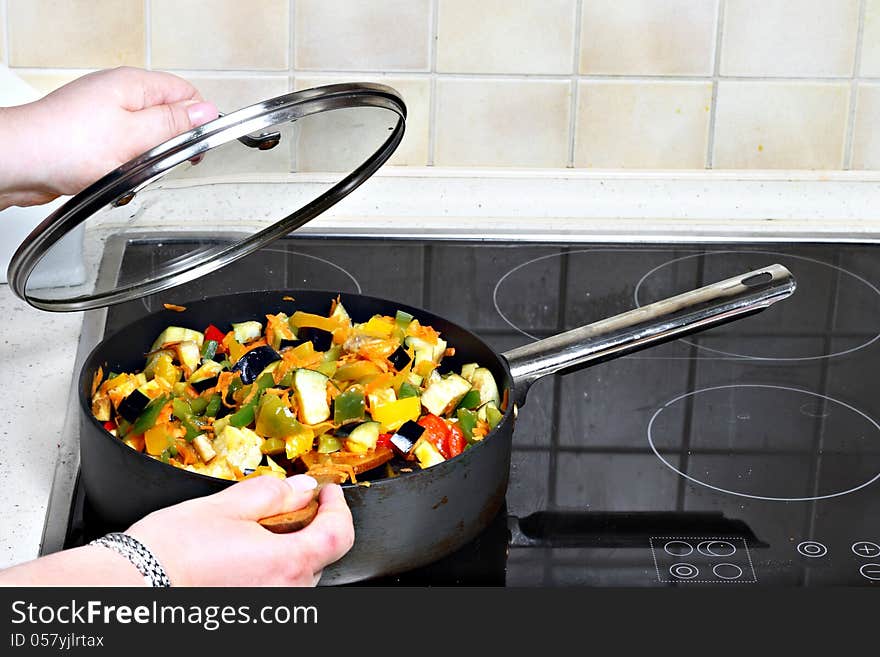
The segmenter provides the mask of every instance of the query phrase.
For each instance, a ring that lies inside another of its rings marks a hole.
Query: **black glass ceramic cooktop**
[[[516,425],[506,509],[478,539],[455,554],[426,568],[370,584],[488,584],[530,586],[779,586],[880,585],[880,323],[880,245],[772,244],[559,245],[521,242],[456,242],[299,238],[282,241],[212,275],[158,296],[110,308],[106,322],[108,332],[168,302],[181,303],[208,295],[255,289],[328,289],[379,296],[428,309],[470,329],[501,351],[775,262],[790,268],[799,283],[794,296],[761,314],[681,340],[569,374],[546,378],[533,385]],[[127,243],[120,267],[145,267],[185,250],[168,241]],[[104,530],[79,492],[73,504],[68,546]]]

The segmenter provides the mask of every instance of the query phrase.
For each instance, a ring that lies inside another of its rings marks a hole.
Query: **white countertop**
[[[762,172],[527,172],[407,171],[386,173],[382,171],[350,197],[301,231],[355,235],[407,234],[424,238],[469,235],[575,242],[583,241],[750,240],[880,240],[880,173]],[[35,310],[15,297],[6,284],[0,286],[0,370],[5,375],[0,398],[0,493],[6,503],[0,509],[0,568],[39,556],[53,480],[71,480],[76,472],[77,437],[63,428],[78,421],[71,395],[79,338],[94,322],[83,322],[84,313],[52,313]],[[165,221],[163,229],[185,226],[229,228],[216,222],[218,205],[168,201],[156,205]],[[289,184],[259,190],[264,206],[247,208],[253,217],[274,215],[292,190]],[[45,535],[48,548],[60,544],[57,529]]]
[[[0,396],[0,489],[4,503],[0,509],[0,568],[34,558],[38,555],[49,496],[59,450],[59,440],[68,410],[75,356],[82,323],[82,313],[49,313],[34,309],[14,296],[7,285],[0,285],[0,368],[4,382]]]

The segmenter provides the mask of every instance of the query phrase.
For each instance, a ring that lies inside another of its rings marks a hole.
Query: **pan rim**
[[[134,450],[104,428],[102,423],[93,415],[86,391],[91,386],[91,382],[86,375],[89,367],[105,344],[147,319],[170,311],[162,309],[154,311],[127,323],[109,335],[104,336],[90,351],[84,360],[78,375],[78,397],[81,410],[96,429],[117,448],[129,452],[144,463],[151,462],[179,474],[173,476],[191,477],[193,481],[200,481],[214,485],[228,486],[239,482],[190,471],[165,463],[144,453]],[[219,299],[227,299],[265,294],[296,295],[329,295],[328,299],[346,295],[365,300],[372,304],[391,304],[416,316],[422,315],[436,318],[461,330],[494,355],[505,377],[510,399],[514,399],[514,383],[506,358],[469,329],[424,308],[381,297],[335,290],[293,290],[273,288],[269,289],[245,291],[197,298],[180,304],[189,308],[201,303],[215,302]],[[341,485],[344,490],[370,491],[373,487],[379,489],[392,485],[396,481],[408,480],[428,471],[439,472],[448,467],[466,454],[476,454],[489,441],[515,421],[515,404],[511,402],[503,413],[501,422],[481,440],[457,456],[426,469],[415,469],[411,472],[399,473],[395,478],[384,477],[371,482],[366,486],[361,483],[346,483]]]

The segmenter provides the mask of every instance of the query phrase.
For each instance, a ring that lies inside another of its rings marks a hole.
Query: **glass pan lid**
[[[163,143],[123,165],[69,200],[35,229],[13,255],[7,276],[14,293],[35,307],[52,311],[77,311],[103,307],[155,293],[208,274],[293,231],[337,203],[371,176],[392,154],[404,135],[406,108],[397,91],[383,85],[362,83],[330,85],[283,95],[233,112]],[[203,244],[195,244],[188,253],[165,259],[157,252],[150,263],[121,277],[117,272],[98,271],[106,239],[122,234],[127,239],[195,230],[218,232]],[[59,269],[58,262],[72,253],[83,253],[83,262]]]

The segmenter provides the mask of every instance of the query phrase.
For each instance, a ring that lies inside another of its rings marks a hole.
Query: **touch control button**
[[[860,573],[866,578],[873,581],[880,581],[880,564],[874,563],[869,563],[863,565],[860,569]]]
[[[670,567],[669,571],[672,576],[678,579],[693,579],[699,575],[699,570],[693,565],[686,563],[676,563]]]
[[[713,567],[713,574],[717,577],[724,580],[735,580],[740,578],[743,574],[742,568],[735,564],[729,563],[722,563]]]
[[[852,548],[853,553],[860,557],[867,558],[872,558],[880,556],[880,545],[867,541],[861,541],[853,544],[851,550]]]
[[[666,553],[672,556],[676,556],[680,557],[687,556],[692,553],[694,549],[688,542],[676,540],[673,540],[666,543],[663,548]]]
[[[805,541],[797,545],[796,549],[801,555],[812,558],[824,557],[828,551],[826,546],[816,541]]]
[[[736,547],[731,543],[727,541],[715,540],[705,541],[698,544],[697,549],[702,555],[713,557],[728,557],[733,555],[736,551]]]

